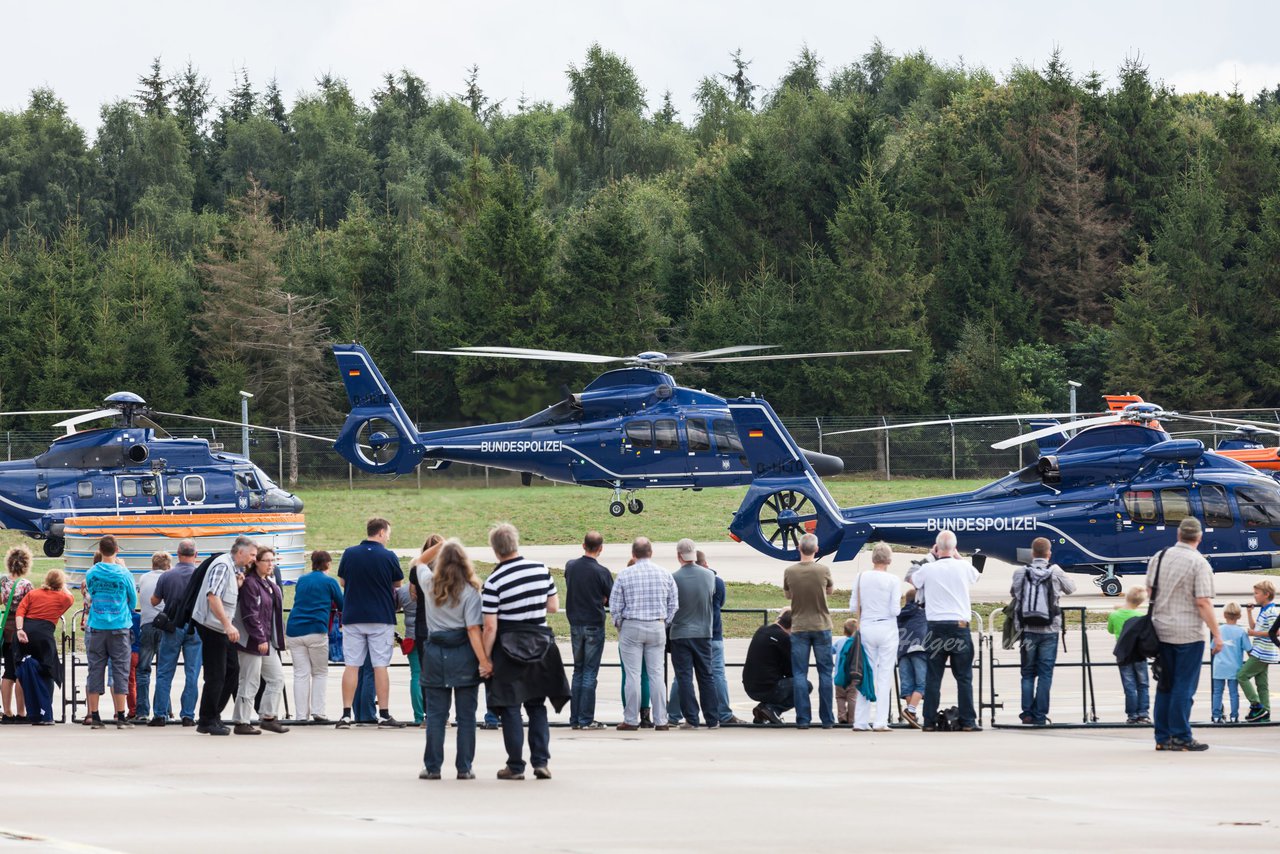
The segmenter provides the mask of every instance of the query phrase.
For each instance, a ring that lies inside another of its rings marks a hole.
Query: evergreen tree
[[[160,56],[153,58],[149,73],[138,78],[139,88],[136,93],[136,98],[144,116],[151,117],[163,117],[169,113],[168,103],[170,82],[163,73]]]

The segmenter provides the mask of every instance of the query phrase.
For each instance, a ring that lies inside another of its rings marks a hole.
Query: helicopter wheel
[[[46,557],[53,558],[61,557],[64,554],[65,542],[64,538],[54,537],[44,539],[43,548],[43,552]]]
[[[644,508],[643,502],[639,499],[632,498],[627,501],[627,509],[634,514],[638,514],[642,512]]]
[[[626,507],[621,501],[615,500],[609,504],[609,512],[614,517],[621,517],[625,515],[626,511]]]
[[[1100,583],[1100,589],[1104,596],[1111,597],[1119,596],[1121,594],[1123,587],[1121,580],[1115,577],[1109,577],[1103,579]]]

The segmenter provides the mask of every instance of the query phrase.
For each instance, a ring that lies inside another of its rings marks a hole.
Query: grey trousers
[[[654,725],[659,726],[668,724],[667,699],[663,681],[665,650],[665,624],[663,620],[646,621],[624,620],[618,632],[620,655],[626,676],[626,688],[624,696],[624,722],[634,726],[639,724],[642,662],[648,674]]]
[[[253,655],[238,650],[239,680],[233,715],[233,723],[251,723],[253,719],[254,702],[261,681],[266,681],[259,712],[261,718],[278,718],[278,707],[281,701],[284,682],[283,668],[277,651],[271,648],[267,655]]]

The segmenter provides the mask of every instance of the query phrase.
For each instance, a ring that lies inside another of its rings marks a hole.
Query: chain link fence
[[[1032,462],[1039,456],[1034,442],[1000,452],[991,448],[993,442],[1030,430],[1030,420],[983,423],[948,423],[851,433],[843,431],[928,421],[947,421],[948,415],[916,416],[832,416],[783,418],[783,423],[802,447],[843,458],[847,474],[866,478],[997,478]],[[298,483],[307,486],[346,485],[350,488],[373,487],[429,488],[433,486],[517,486],[519,474],[457,463],[442,471],[421,471],[395,479],[361,472],[337,455],[328,444],[313,440],[298,439]],[[289,487],[288,439],[266,431],[250,430],[250,457],[282,486]],[[61,432],[52,431],[5,431],[6,460],[18,460],[40,455]],[[234,454],[242,451],[242,434],[236,427],[175,429],[175,437],[202,437]],[[1232,411],[1228,417],[1280,424],[1280,410],[1261,409],[1246,412]],[[305,425],[299,431],[335,439],[342,425]],[[1230,427],[1195,432],[1210,448],[1231,433]],[[417,425],[423,432],[469,425],[462,423],[433,423]],[[1180,436],[1177,424],[1167,426]]]

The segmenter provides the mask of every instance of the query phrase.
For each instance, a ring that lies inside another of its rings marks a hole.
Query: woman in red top
[[[17,658],[17,646],[15,642],[15,618],[20,603],[34,587],[26,577],[32,565],[32,553],[26,545],[19,545],[10,549],[6,556],[7,573],[0,581],[0,612],[3,616],[3,647],[0,651],[4,669],[0,675],[0,699],[3,705],[3,722],[9,723],[14,722],[25,715],[24,699],[20,687],[15,693]],[[12,712],[16,693],[16,717]]]
[[[28,717],[35,725],[53,725],[52,695],[54,682],[61,684],[63,675],[55,635],[56,622],[73,606],[73,597],[65,588],[65,573],[56,567],[46,574],[43,586],[28,593],[18,606],[15,618],[18,662],[29,656],[35,660],[46,689],[40,702],[33,696],[26,696]],[[48,705],[42,699],[47,697]]]

